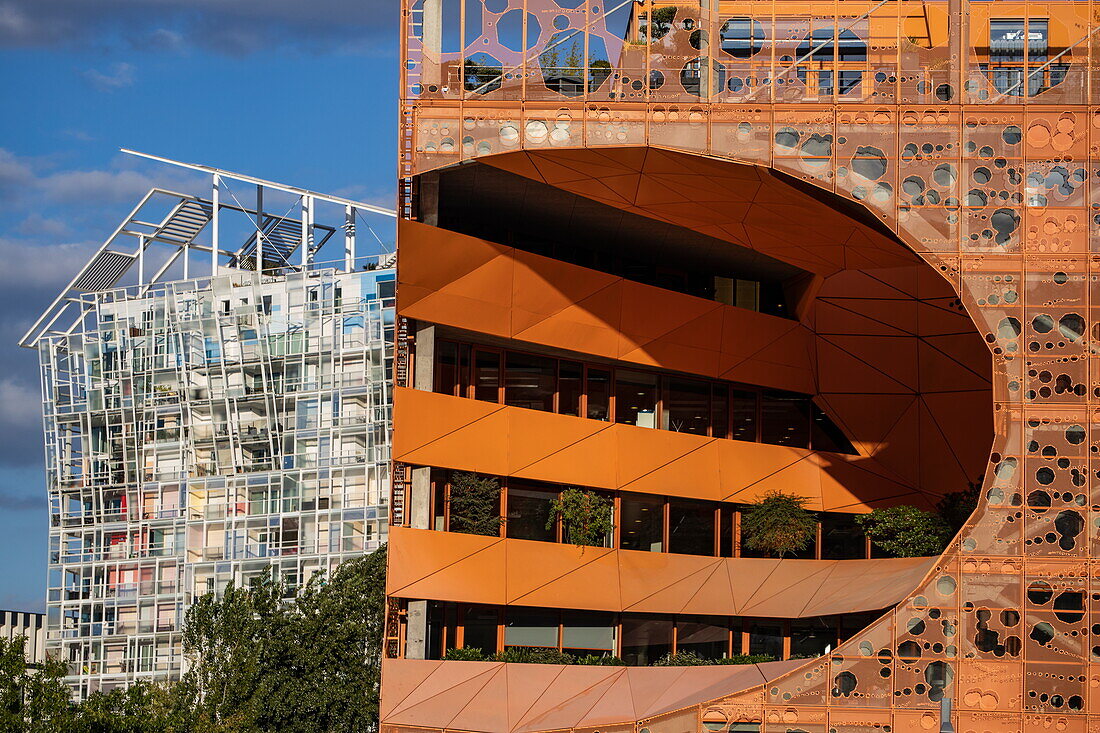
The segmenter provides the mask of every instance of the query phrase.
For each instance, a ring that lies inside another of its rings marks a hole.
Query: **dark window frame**
[[[654,621],[669,625],[668,643],[656,645],[674,654],[684,651],[680,637],[684,626],[709,626],[725,629],[727,639],[722,658],[751,653],[753,641],[752,631],[755,626],[778,626],[781,651],[777,660],[790,660],[797,627],[818,626],[826,632],[832,653],[853,634],[873,623],[886,610],[790,619],[746,616],[594,611],[573,608],[493,605],[443,601],[429,601],[428,607],[430,655],[443,655],[448,649],[465,647],[466,619],[473,613],[496,619],[495,651],[499,652],[509,648],[530,648],[525,646],[505,644],[510,609],[533,616],[542,614],[552,621],[548,628],[556,628],[556,646],[540,647],[560,651],[572,651],[564,646],[566,618],[570,614],[604,616],[614,637],[612,648],[608,650],[578,650],[582,652],[605,652],[624,659],[624,623]],[[654,661],[662,655],[647,654]]]
[[[607,422],[618,422],[619,373],[645,375],[656,379],[653,429],[682,432],[664,427],[672,411],[671,388],[672,383],[693,383],[710,386],[705,418],[707,423],[706,433],[684,432],[702,437],[733,440],[737,402],[749,394],[755,394],[754,440],[745,442],[763,443],[766,400],[779,395],[800,406],[807,416],[800,432],[805,434],[805,445],[774,442],[770,444],[844,455],[858,455],[858,451],[841,428],[815,401],[812,395],[729,381],[646,368],[634,365],[603,364],[521,350],[467,343],[453,339],[440,339],[436,341],[433,392],[493,402],[478,396],[479,386],[485,391],[492,389],[491,385],[479,385],[477,362],[480,354],[495,354],[498,363],[495,404],[506,404],[507,366],[509,353],[554,362],[553,414],[561,414],[561,381],[562,365],[580,365],[582,369],[578,412],[587,419],[602,419],[589,417],[592,373],[608,374]],[[815,434],[828,435],[830,446],[814,448]],[[455,363],[442,364],[442,354],[458,354]],[[453,371],[456,381],[451,387],[449,377],[440,377],[444,370]],[[724,425],[718,425],[716,416],[724,416]],[[818,423],[826,423],[826,429],[822,430]],[[838,437],[846,443],[840,446]],[[844,450],[829,450],[838,446]],[[724,394],[724,400],[717,395]]]
[[[603,548],[715,557],[757,557],[742,551],[741,516],[746,507],[742,504],[668,495],[613,490],[570,484],[563,484],[516,477],[495,476],[501,489],[500,508],[503,519],[499,537],[508,538],[509,495],[514,482],[526,490],[535,490],[558,493],[570,488],[596,492],[612,501],[614,529]],[[710,554],[673,552],[671,519],[672,505],[678,503],[705,505],[713,511],[712,540],[713,550]],[[662,529],[660,550],[647,550],[636,548],[624,548],[622,538],[622,510],[623,501],[638,500],[658,505]],[[453,531],[450,526],[449,501],[452,471],[432,467],[430,474],[429,485],[431,528],[435,531],[439,523],[444,528],[436,531]],[[806,551],[807,559],[868,559],[872,558],[870,542],[865,535],[856,541],[862,543],[863,552],[857,557],[826,551],[824,528],[825,524],[850,522],[856,514],[841,512],[818,512],[816,539],[812,548]],[[565,531],[562,520],[557,518],[552,533],[555,539],[525,541],[546,541],[560,544],[566,542]]]

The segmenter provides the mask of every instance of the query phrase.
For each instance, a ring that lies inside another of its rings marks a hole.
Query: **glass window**
[[[613,614],[604,613],[564,610],[562,614],[562,650],[578,656],[591,655],[613,655],[615,648],[615,627]]]
[[[654,374],[617,369],[615,383],[615,422],[651,428],[656,428],[657,384],[657,376]]]
[[[811,416],[810,411],[811,402],[807,397],[792,393],[777,391],[765,391],[762,396],[761,442],[771,444],[805,448],[809,446]]]
[[[629,665],[645,666],[651,664],[672,651],[672,620],[664,617],[636,614],[623,615],[622,624],[622,637],[621,658]]]
[[[1046,61],[1049,49],[1049,20],[1045,18],[1029,18],[1027,22],[1028,44],[1028,59],[1030,64]]]
[[[605,421],[609,421],[610,407],[611,375],[609,371],[605,370],[589,368],[587,372],[587,418]]]
[[[817,618],[795,619],[791,621],[791,639],[790,654],[791,658],[803,658],[816,657],[826,654],[836,646],[836,635],[835,624],[832,619]]]
[[[754,442],[758,440],[757,431],[758,393],[750,391],[734,390],[732,396],[732,439]]]
[[[457,344],[446,341],[439,341],[436,345],[437,354],[434,391],[444,394],[459,395],[458,388],[459,384],[458,375],[458,361]]]
[[[507,352],[505,362],[505,405],[552,412],[554,408],[557,364],[556,359],[523,353]]]
[[[711,384],[711,428],[710,435],[719,438],[729,438],[729,389],[726,385]]]
[[[825,513],[820,516],[822,531],[822,551],[821,555],[823,559],[857,559],[866,557],[866,541],[863,533],[856,524],[854,515],[846,514],[833,514]]]
[[[840,616],[840,639],[837,641],[844,641],[850,639],[861,632],[879,617],[881,613],[861,613],[857,614],[848,614]]]
[[[992,78],[995,88],[999,93],[1011,96],[1023,96],[1026,88],[1031,87],[1035,80],[1028,80],[1032,82],[1025,85],[1025,61],[1026,49],[1029,44],[1024,18],[1015,19],[990,19],[990,64],[992,68]]]
[[[563,415],[580,416],[580,410],[583,375],[583,365],[575,362],[561,361],[559,365],[558,380],[558,412]]]
[[[433,468],[431,471],[431,480],[433,491],[433,508],[432,529],[443,532],[446,528],[445,523],[445,515],[446,501],[445,490],[446,484],[444,472],[442,470]]]
[[[723,506],[720,510],[719,554],[721,557],[734,557],[734,531],[735,509]]]
[[[990,19],[990,42],[991,60],[998,63],[1020,63],[1024,62],[1026,40],[1025,23],[1023,17],[1013,19]]]
[[[854,447],[837,425],[814,403],[812,409],[813,420],[812,427],[811,445],[813,449],[839,453],[856,454]]]
[[[550,609],[534,609],[507,607],[505,611],[504,647],[529,647],[558,648],[558,611]]]
[[[428,619],[426,629],[426,659],[441,659],[444,653],[443,643],[444,629],[444,609],[443,604],[436,602],[428,602]]]
[[[664,551],[663,536],[663,502],[662,498],[631,495],[622,497],[620,512],[620,548],[624,549],[660,552]]]
[[[784,632],[782,621],[771,619],[756,619],[749,622],[749,653],[753,655],[766,655],[778,660],[783,658]]]
[[[760,311],[760,303],[761,283],[756,281],[740,279],[735,280],[735,299],[734,306],[756,311]]]
[[[675,553],[713,556],[715,552],[715,509],[713,505],[699,502],[669,500],[669,551]]]
[[[727,622],[724,618],[698,617],[689,621],[678,620],[676,624],[676,653],[691,652],[704,659],[720,659],[728,657],[729,643],[729,631]]]
[[[717,302],[728,305],[736,305],[736,280],[727,277],[719,276],[714,276],[714,292],[713,299]]]
[[[471,347],[467,344],[458,344],[458,380],[457,395],[464,397],[469,397],[469,392],[471,365]]]
[[[547,541],[557,541],[556,527],[553,523],[548,530],[546,524],[550,515],[551,505],[560,492],[543,490],[521,481],[510,479],[507,492],[507,511],[506,534],[507,538]]]
[[[497,610],[493,608],[475,607],[467,607],[465,611],[463,624],[464,628],[463,647],[468,648],[477,648],[487,655],[494,654],[497,649],[497,634],[499,619]]]
[[[666,408],[663,412],[662,420],[664,429],[701,435],[708,435],[710,424],[710,386],[707,382],[674,378],[669,378],[668,383]]]
[[[481,350],[474,350],[474,398],[480,400],[491,402],[499,402],[500,362],[500,353]]]

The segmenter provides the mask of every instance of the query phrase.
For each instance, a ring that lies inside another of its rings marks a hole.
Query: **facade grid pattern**
[[[38,340],[44,399],[47,475],[51,514],[46,649],[70,665],[69,681],[79,697],[142,679],[173,679],[182,672],[181,624],[189,604],[201,594],[243,584],[269,568],[292,587],[347,558],[375,550],[387,535],[391,396],[387,379],[392,367],[394,270],[383,268],[353,272],[320,269],[276,274],[226,270],[212,278],[85,293],[82,298],[93,317],[69,335],[51,335]]]

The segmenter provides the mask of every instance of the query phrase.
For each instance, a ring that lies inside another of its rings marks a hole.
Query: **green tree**
[[[856,521],[873,543],[887,554],[894,557],[921,557],[941,554],[952,535],[952,531],[944,519],[936,513],[924,511],[912,506],[902,505],[894,507],[875,509],[871,513],[857,516]]]
[[[82,733],[148,733],[181,732],[190,730],[190,710],[176,698],[176,688],[167,684],[156,684],[144,681],[139,681],[126,688],[93,693],[78,707],[75,731]]]
[[[955,534],[959,531],[974,512],[980,499],[982,481],[980,477],[977,482],[969,483],[967,488],[944,495],[937,504],[936,510]]]
[[[37,665],[28,664],[25,655],[26,637],[16,637],[10,640],[0,638],[0,730],[13,733],[64,733],[75,730],[76,716],[65,681],[66,667],[62,662],[51,659]]]
[[[497,60],[485,53],[478,53],[464,60],[463,80],[465,91],[474,91],[482,94],[490,92],[500,88],[504,69]]]
[[[329,577],[317,572],[298,593],[267,573],[245,588],[229,587],[221,597],[209,594],[197,600],[187,614],[183,644],[192,666],[181,683],[181,704],[193,710],[193,732],[276,731],[291,733],[348,733],[378,728],[378,699],[384,620],[384,596],[386,551],[384,547],[370,555],[343,562]]]
[[[245,725],[255,721],[251,695],[260,684],[273,635],[277,634],[282,623],[282,589],[269,571],[254,580],[250,587],[228,586],[220,597],[211,592],[197,599],[187,611],[184,628],[184,650],[191,665],[184,679],[185,691],[191,695],[190,705],[198,725],[211,727]]]
[[[752,550],[762,551],[781,558],[786,554],[803,550],[815,540],[817,528],[817,516],[805,508],[806,499],[793,494],[780,491],[771,491],[742,514],[742,532],[745,537],[745,545]]]
[[[672,23],[676,16],[678,9],[674,6],[663,6],[652,10],[649,26],[651,39],[658,39],[663,38],[672,28]],[[645,26],[641,30],[641,35],[644,39],[646,32]]]
[[[546,525],[546,529],[552,529],[559,516],[563,522],[566,536],[569,543],[581,546],[603,546],[614,527],[613,520],[613,506],[610,500],[593,491],[569,488],[562,491],[556,499],[551,503],[550,512]]]
[[[584,55],[582,42],[575,39],[566,47],[564,42],[556,42],[552,38],[548,49],[540,54],[538,58],[540,66],[551,75],[570,75],[579,76],[582,72],[584,64]]]
[[[503,520],[500,511],[500,496],[501,490],[497,479],[490,477],[482,477],[470,472],[457,472],[453,476],[450,492],[450,529],[457,532],[498,537]]]

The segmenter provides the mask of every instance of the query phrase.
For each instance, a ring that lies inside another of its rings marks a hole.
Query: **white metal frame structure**
[[[211,168],[186,166],[211,177],[210,199],[159,189],[150,191],[19,342],[38,351],[41,363],[47,482],[51,511],[46,632],[47,651],[70,664],[69,682],[78,698],[143,679],[170,679],[182,673],[181,624],[192,599],[271,570],[293,585],[384,542],[387,524],[394,288],[393,253],[357,246],[356,229],[370,229],[368,217],[394,215],[383,209]],[[242,184],[253,194],[247,205],[240,201]]]

